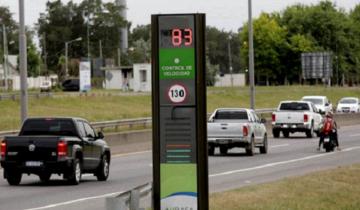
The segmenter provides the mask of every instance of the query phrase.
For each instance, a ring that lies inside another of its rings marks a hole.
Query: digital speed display
[[[162,19],[168,19],[168,21],[160,21],[160,23],[164,23],[159,25],[159,40],[160,48],[190,48],[194,47],[194,32],[193,34],[194,23],[193,16],[173,16],[171,17],[163,16]]]

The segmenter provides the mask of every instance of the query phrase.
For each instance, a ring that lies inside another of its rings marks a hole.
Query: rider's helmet
[[[333,114],[332,111],[329,111],[324,115],[329,118],[333,118]]]

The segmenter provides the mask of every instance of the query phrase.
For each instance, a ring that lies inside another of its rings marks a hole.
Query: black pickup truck
[[[107,143],[103,140],[104,136],[100,131],[97,135],[94,130],[86,120],[78,118],[30,118],[25,120],[18,136],[8,136],[0,143],[1,159],[1,165],[4,169],[4,177],[10,185],[17,185],[21,182],[22,174],[33,174],[38,175],[41,181],[45,182],[49,180],[52,174],[57,174],[61,175],[71,184],[77,185],[80,181],[83,173],[90,173],[95,175],[99,181],[106,181],[109,175],[110,157],[110,150]]]

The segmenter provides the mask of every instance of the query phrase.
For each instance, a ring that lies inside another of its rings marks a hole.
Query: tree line
[[[339,8],[333,3],[329,1],[322,1],[317,4],[310,5],[296,4],[288,7],[281,12],[263,13],[253,21],[254,37],[255,74],[257,84],[269,84],[274,85],[302,83],[301,53],[308,52],[331,52],[333,61],[333,84],[358,84],[360,80],[360,4],[356,5],[349,11]],[[64,68],[65,42],[82,36],[82,41],[70,43],[68,52],[70,58],[86,58],[89,54],[91,58],[101,57],[117,60],[118,55],[117,51],[120,41],[119,28],[127,27],[129,31],[129,50],[121,55],[121,65],[128,65],[140,62],[149,62],[151,56],[150,25],[143,25],[132,27],[131,23],[122,19],[120,12],[123,8],[111,2],[105,3],[100,0],[86,0],[77,4],[71,1],[65,4],[59,0],[47,1],[45,12],[40,15],[38,22],[33,30],[28,29],[29,59],[29,75],[35,75],[39,68],[48,70],[39,72],[43,74],[53,72],[59,75],[64,74]],[[206,51],[208,84],[212,86],[216,74],[230,73],[230,64],[234,73],[247,73],[248,59],[248,26],[245,22],[235,33],[208,26],[206,30]],[[8,40],[14,40],[14,44],[9,45],[9,52],[16,55],[18,51],[17,25],[7,7],[0,7],[0,18],[7,28]],[[32,40],[36,33],[39,41],[41,52],[37,52]],[[77,76],[77,69],[70,64],[70,75]],[[229,49],[233,62],[229,64]],[[89,49],[86,43],[89,38]],[[4,52],[0,48],[0,56]]]

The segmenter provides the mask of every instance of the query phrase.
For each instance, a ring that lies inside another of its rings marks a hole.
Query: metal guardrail
[[[16,101],[14,100],[20,99],[20,94],[15,93],[13,94],[0,94],[0,101],[3,100],[11,100]],[[54,94],[47,92],[43,92],[45,93],[28,93],[28,97],[37,98],[52,97],[53,95]]]
[[[136,126],[143,126],[143,128],[151,127],[152,123],[152,118],[150,117],[146,117],[144,118],[127,119],[119,120],[108,121],[98,122],[94,122],[90,124],[94,127],[94,128],[99,130],[102,131],[105,129],[112,128],[116,131],[121,127],[126,127],[130,129],[131,129]],[[13,130],[11,131],[0,131],[0,137],[5,136],[9,136],[18,134],[19,130]],[[276,110],[271,108],[267,108],[265,109],[256,109],[255,111],[260,114],[270,113]],[[210,113],[209,112],[208,117],[212,114]]]
[[[140,200],[150,195],[150,203],[148,207],[153,207],[152,202],[152,184],[151,182],[137,187],[131,190],[121,193],[118,195],[110,197],[107,197],[105,202],[106,208],[106,210],[142,210],[146,208],[140,208]]]
[[[112,121],[96,122],[90,124],[96,129],[100,129],[98,130],[102,131],[106,128],[114,128],[116,132],[119,128],[120,127],[127,127],[130,129],[131,129],[135,126],[140,125],[144,127],[145,128],[152,125],[152,118],[150,117],[146,117],[148,118],[138,118],[132,119],[116,120]]]

